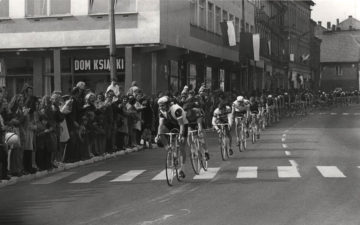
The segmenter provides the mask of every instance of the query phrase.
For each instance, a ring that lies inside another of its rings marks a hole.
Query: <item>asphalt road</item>
[[[56,224],[77,225],[86,224],[95,225],[104,224],[145,225],[161,224],[172,225],[235,225],[239,224],[254,225],[298,225],[319,224],[324,225],[359,224],[360,203],[358,197],[360,186],[360,153],[358,147],[360,143],[360,106],[356,105],[348,108],[339,108],[329,111],[315,112],[304,118],[287,118],[265,130],[260,141],[255,144],[248,144],[248,151],[240,153],[236,150],[234,156],[229,161],[222,161],[218,147],[216,136],[208,133],[208,143],[210,147],[211,159],[209,163],[210,172],[195,177],[188,160],[186,171],[187,179],[169,188],[161,175],[164,168],[164,150],[156,149],[142,151],[54,174],[35,180],[15,184],[0,189],[0,224],[49,225]]]

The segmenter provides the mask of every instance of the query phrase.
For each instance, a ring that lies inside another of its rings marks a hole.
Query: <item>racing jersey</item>
[[[241,103],[237,101],[234,101],[232,105],[233,108],[236,114],[246,114],[248,108],[247,107],[245,104],[246,103]]]
[[[229,123],[228,118],[228,116],[231,112],[231,108],[228,106],[227,105],[225,110],[221,110],[218,108],[215,109],[213,113],[213,116],[216,120],[216,124],[225,123]]]
[[[167,112],[165,112],[160,110],[160,113],[159,118],[162,118],[166,120],[166,122],[170,123],[174,125],[178,125],[178,120],[181,119],[183,120],[184,124],[187,124],[188,122],[186,118],[186,114],[184,110],[177,104],[173,104],[173,106],[172,104]]]
[[[250,110],[252,113],[256,113],[256,115],[259,111],[259,104],[255,101],[251,103],[250,101]]]

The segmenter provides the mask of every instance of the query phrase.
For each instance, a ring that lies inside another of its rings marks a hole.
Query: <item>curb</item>
[[[82,161],[80,161],[72,163],[67,163],[62,165],[57,168],[51,170],[39,171],[33,174],[24,175],[20,177],[13,177],[12,176],[10,180],[1,180],[0,183],[0,188],[18,183],[19,182],[25,181],[29,181],[35,179],[46,176],[47,175],[52,174],[63,171],[82,166],[90,164],[108,159],[113,158],[134,152],[136,152],[142,150],[143,148],[133,147],[135,148],[123,150],[101,156],[96,156],[90,159]]]

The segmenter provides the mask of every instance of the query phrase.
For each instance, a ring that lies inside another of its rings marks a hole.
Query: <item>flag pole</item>
[[[110,43],[109,48],[110,58],[110,62],[109,60],[110,68],[110,75],[111,81],[117,80],[116,79],[116,43],[115,28],[114,9],[114,1],[116,0],[109,0],[109,19]]]

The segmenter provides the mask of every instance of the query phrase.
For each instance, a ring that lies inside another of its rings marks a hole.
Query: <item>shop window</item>
[[[25,76],[21,75],[22,76],[6,76],[6,90],[8,94],[9,99],[10,98],[17,94],[21,93],[21,91],[25,83],[26,83],[32,86],[33,84],[33,80],[32,76],[26,75]]]
[[[221,69],[220,70],[220,74],[219,78],[220,88],[222,91],[225,91],[225,70]]]
[[[179,89],[179,75],[178,66],[178,62],[173,60],[170,60],[170,88],[174,93],[178,91]]]
[[[249,32],[249,25],[250,24],[246,23],[245,32]]]
[[[114,9],[115,13],[119,13],[136,12],[137,10],[137,0],[115,0]],[[108,4],[109,0],[89,0],[89,12],[92,14],[108,14],[109,9]]]
[[[342,66],[336,66],[336,75],[339,76],[343,76],[343,73]]]
[[[235,26],[236,40],[238,42],[240,42],[240,19],[236,17],[235,20]]]
[[[26,16],[29,17],[45,16],[58,15],[63,15],[70,14],[71,10],[71,0],[26,0]]]
[[[216,6],[215,23],[216,33],[221,34],[221,25],[220,27],[221,19],[221,8],[217,7]]]
[[[206,0],[199,0],[199,26],[203,28],[206,28]]]
[[[211,90],[212,88],[212,68],[210,67],[206,67],[206,76],[205,83],[207,88]]]
[[[212,32],[214,31],[214,5],[210,2],[208,2],[208,30]]]
[[[195,0],[190,0],[190,14],[191,12],[190,19],[190,23],[193,25],[197,25],[197,1]]]
[[[189,67],[189,73],[188,82],[190,86],[191,84],[191,88],[194,90],[196,87],[196,65],[192,64],[190,64]]]
[[[0,18],[8,18],[9,16],[9,0],[0,0]]]
[[[7,75],[14,75],[33,74],[33,63],[32,59],[26,58],[11,58],[8,60],[6,60]]]

